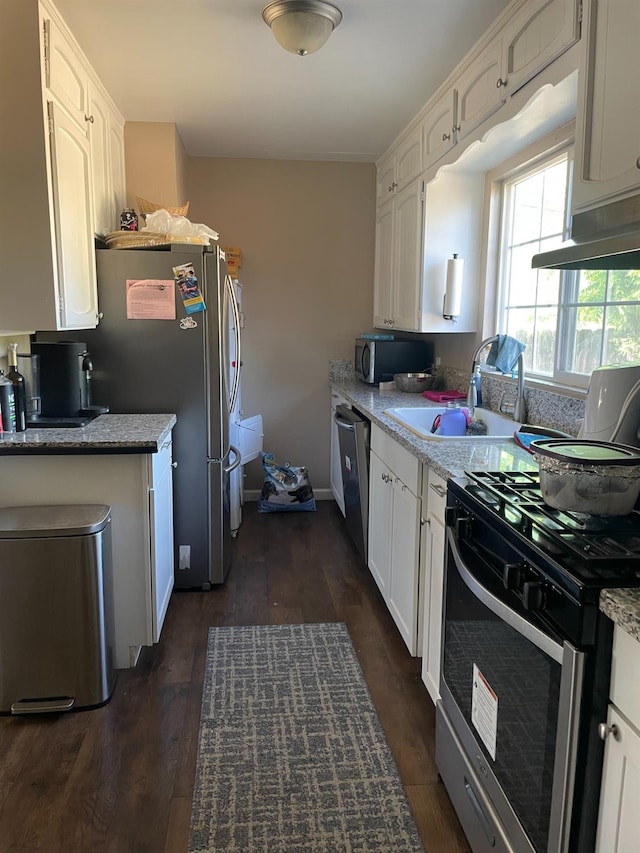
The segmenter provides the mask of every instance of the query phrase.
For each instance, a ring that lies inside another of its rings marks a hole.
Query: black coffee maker
[[[31,353],[39,356],[39,375],[41,410],[39,416],[28,419],[28,425],[35,428],[50,427],[68,427],[83,426],[99,415],[110,411],[106,406],[93,406],[91,398],[91,377],[93,366],[85,343],[74,341],[44,342],[38,341],[31,344]]]

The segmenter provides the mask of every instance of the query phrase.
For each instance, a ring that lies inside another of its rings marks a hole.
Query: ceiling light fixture
[[[271,29],[278,43],[286,50],[302,56],[315,52],[325,44],[333,30],[338,26],[342,19],[342,13],[338,8],[325,0],[282,0],[278,2],[271,2],[263,9],[262,16],[265,22]]]

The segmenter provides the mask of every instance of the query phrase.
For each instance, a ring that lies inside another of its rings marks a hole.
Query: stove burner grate
[[[538,472],[466,472],[466,492],[496,515],[503,523],[523,536],[545,554],[560,563],[565,562],[568,568],[578,569],[585,579],[632,582],[634,586],[640,584],[640,512],[636,511],[626,516],[595,516],[556,510],[545,503],[540,492]]]

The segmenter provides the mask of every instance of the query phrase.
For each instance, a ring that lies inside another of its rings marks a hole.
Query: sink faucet
[[[515,421],[524,423],[526,419],[526,409],[524,391],[524,380],[525,376],[523,354],[519,353],[517,364],[517,388],[514,402],[503,404],[504,392],[501,398],[499,406],[500,413],[510,413]],[[479,354],[488,346],[499,341],[499,336],[495,335],[482,341],[477,348],[472,358],[471,375],[467,400],[467,405],[472,415],[477,403],[475,376]]]

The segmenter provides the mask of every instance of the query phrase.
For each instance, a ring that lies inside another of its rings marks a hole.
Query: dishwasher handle
[[[337,412],[334,415],[334,421],[338,427],[352,432],[355,430],[355,425],[351,422],[345,419]]]

